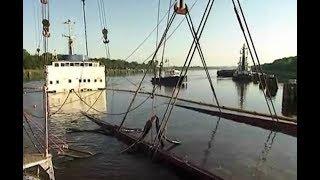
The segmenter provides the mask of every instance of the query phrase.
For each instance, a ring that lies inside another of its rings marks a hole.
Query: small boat
[[[183,88],[187,80],[187,76],[181,76],[181,79],[180,77],[181,71],[175,69],[169,66],[169,60],[167,59],[166,58],[165,63],[168,63],[168,67],[165,68],[164,72],[162,71],[163,67],[163,62],[161,62],[159,68],[158,77],[152,77],[151,81],[153,85],[154,84],[168,86],[174,86],[178,83],[183,85]]]
[[[151,80],[152,84],[155,84],[167,86],[175,86],[178,82],[179,84],[184,83],[188,82],[187,81],[187,76],[181,76],[181,79],[180,76],[180,71],[172,68],[173,69],[166,70],[164,73],[164,75],[160,75],[159,77],[153,77]]]
[[[233,78],[231,78],[235,81],[240,81],[251,82],[252,80],[252,73],[248,71],[235,71],[234,75],[233,73]]]
[[[235,69],[232,69],[228,70],[218,70],[217,72],[217,76],[220,77],[233,77],[233,73],[234,74],[236,70]]]

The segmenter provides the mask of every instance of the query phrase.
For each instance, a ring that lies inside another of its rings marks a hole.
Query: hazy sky
[[[295,56],[297,53],[297,0],[242,0],[242,6],[256,46],[261,63],[270,62],[278,58],[289,56]],[[158,0],[104,0],[109,32],[111,59],[124,59],[138,46],[157,24],[157,10]],[[213,66],[236,65],[240,56],[239,52],[242,45],[245,41],[233,10],[232,0],[215,0],[211,13],[200,41],[206,61],[208,66]],[[73,33],[75,37],[74,49],[74,53],[79,54],[85,54],[84,31],[82,8],[81,0],[50,0],[50,19],[51,25],[50,29],[51,35],[49,45],[49,52],[55,51],[60,54],[67,54],[67,39],[62,37],[62,33],[67,33],[67,27],[61,23],[69,19],[75,22]],[[89,56],[92,57],[105,57],[105,50],[102,41],[102,36],[98,11],[98,4],[97,0],[86,0],[86,10]],[[192,42],[192,37],[185,21],[167,42],[165,57],[169,59],[171,64],[181,66],[185,60],[186,54]],[[23,9],[23,47],[33,54],[36,52],[37,44],[35,20],[37,11],[40,11],[40,0],[24,0]],[[156,30],[146,42],[128,61],[136,61],[141,62],[155,50]],[[196,26],[197,27],[208,0],[198,0],[196,4],[190,13]],[[168,9],[169,0],[161,0],[160,19]],[[184,16],[178,15],[172,25],[172,31]],[[192,65],[201,65],[197,52]],[[159,39],[164,29],[165,21],[159,26]],[[184,0],[190,6],[196,0]],[[252,64],[251,59],[249,59],[249,64]]]

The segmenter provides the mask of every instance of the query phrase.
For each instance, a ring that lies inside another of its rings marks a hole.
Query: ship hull
[[[154,78],[154,76],[151,80],[152,84],[162,85],[167,86],[174,86],[178,83],[181,84],[186,82],[187,80],[187,76],[182,76],[179,82],[179,78],[181,77],[177,76],[172,76],[168,77],[163,77],[159,78],[159,77]]]

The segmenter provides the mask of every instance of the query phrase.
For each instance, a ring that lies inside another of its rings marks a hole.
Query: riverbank
[[[24,69],[23,72],[23,80],[26,81],[40,80],[44,80],[44,70],[42,69]],[[111,76],[128,75],[142,73],[145,71],[142,69],[106,69],[106,76]],[[151,71],[150,72],[151,74]]]
[[[297,77],[297,56],[293,56],[291,57],[287,57],[275,60],[271,63],[266,63],[261,65],[264,72],[268,74],[273,74],[277,77],[279,82],[286,82],[290,79],[296,79]],[[255,69],[253,66],[252,69]]]

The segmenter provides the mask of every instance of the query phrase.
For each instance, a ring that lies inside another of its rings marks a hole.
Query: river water
[[[182,141],[181,145],[177,146],[170,151],[200,166],[225,179],[262,179],[266,180],[277,179],[286,180],[297,179],[297,138],[278,132],[272,131],[185,109],[175,106],[168,125],[167,136]],[[127,146],[114,138],[100,134],[90,133],[67,133],[67,128],[94,129],[99,127],[80,114],[80,110],[86,111],[89,107],[84,103],[78,100],[76,95],[71,94],[62,108],[59,108],[67,96],[67,93],[49,94],[49,108],[50,113],[58,112],[50,117],[49,126],[50,133],[67,142],[69,146],[87,150],[97,154],[88,158],[76,159],[68,157],[54,156],[54,162],[56,179],[179,179],[174,171],[162,165],[157,164],[140,154],[119,154],[119,152]],[[253,111],[268,113],[267,106],[262,92],[256,84],[238,84],[227,78],[216,78],[216,70],[210,70],[220,105],[235,107]],[[103,114],[103,112],[114,113],[120,113],[126,111],[133,94],[124,92],[110,91],[84,92],[81,95],[89,105],[93,104],[95,110],[91,109],[90,113],[98,113],[101,120],[119,125],[124,115],[117,115]],[[215,103],[207,80],[204,71],[189,71],[188,76],[188,85],[180,91],[180,97],[210,103]],[[142,128],[152,111],[152,100],[148,99],[142,106],[129,113],[124,126]],[[120,77],[108,77],[108,88],[129,89],[134,90],[143,74],[137,74],[132,76]],[[25,93],[24,98],[24,110],[38,116],[42,116],[42,93]],[[153,102],[155,106],[154,112],[161,118],[166,106],[167,98],[156,97]],[[282,115],[281,106],[283,85],[279,83],[279,88],[273,100],[277,114]],[[152,75],[147,75],[146,79],[142,85],[142,90],[151,91],[152,87],[150,80]],[[171,96],[172,88],[164,87],[159,87],[156,92]],[[137,95],[133,108],[146,99],[149,95]],[[24,86],[40,87],[43,82],[39,81],[24,82]],[[26,138],[24,138],[25,150],[31,147]],[[43,123],[43,119],[34,117],[33,120],[38,123]],[[147,138],[148,139],[155,135],[154,129]]]

